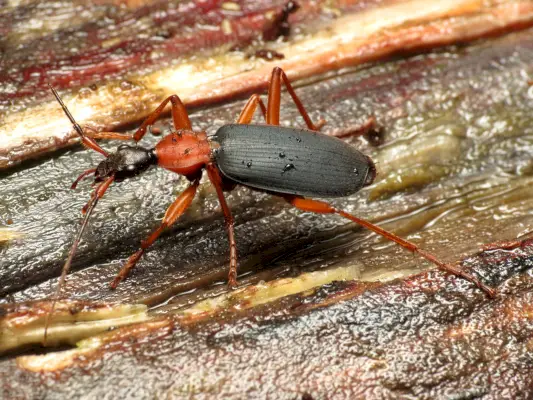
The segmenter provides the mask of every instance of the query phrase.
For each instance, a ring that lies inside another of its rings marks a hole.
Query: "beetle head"
[[[112,153],[97,166],[95,173],[95,182],[100,182],[111,176],[115,176],[115,181],[120,181],[138,175],[146,170],[152,165],[157,164],[157,158],[153,150],[145,149],[141,147],[125,145],[120,145],[116,152]]]

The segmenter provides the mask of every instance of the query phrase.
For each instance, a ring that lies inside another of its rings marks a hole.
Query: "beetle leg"
[[[99,132],[92,129],[93,128],[85,127],[86,135],[95,139],[120,140],[134,140],[134,136],[131,134],[114,132],[110,131],[103,131]],[[162,130],[151,127],[149,127],[149,131],[154,135],[159,135]]]
[[[185,191],[181,193],[178,197],[170,206],[167,210],[161,224],[146,240],[141,242],[141,248],[131,256],[128,259],[126,263],[119,272],[111,284],[111,288],[115,289],[122,280],[128,275],[129,271],[133,268],[144,253],[147,248],[151,246],[165,229],[173,224],[185,211],[190,205],[196,194],[199,183],[199,179],[195,179]]]
[[[258,94],[255,94],[250,97],[248,101],[244,107],[237,121],[238,124],[250,124],[258,105],[260,106],[263,115],[266,121],[267,120],[266,113],[266,108],[262,100]]]
[[[237,287],[237,250],[234,232],[234,219],[228,206],[223,193],[223,182],[217,166],[213,164],[208,164],[207,169],[208,177],[216,190],[221,207],[224,215],[230,249],[230,264],[228,278],[228,285],[232,288]]]
[[[267,117],[266,115],[267,124],[275,125],[279,125],[280,115],[281,80],[283,80],[287,89],[304,120],[310,130],[317,131],[327,122],[322,119],[315,125],[310,118],[301,101],[296,94],[285,72],[280,67],[275,67],[272,72],[272,75],[269,86],[268,96]]]
[[[120,140],[133,140],[133,135],[124,133],[112,132],[105,131],[101,132],[93,131],[90,129],[86,129],[86,135],[94,139]]]
[[[132,137],[135,141],[139,141],[145,135],[147,128],[155,122],[163,112],[169,101],[172,103],[171,113],[173,120],[174,127],[177,131],[181,129],[188,130],[192,130],[192,126],[185,107],[180,98],[176,95],[171,95],[162,102],[146,119],[133,135]]]
[[[306,211],[327,214],[337,214],[354,222],[396,243],[406,249],[421,256],[434,264],[442,270],[461,277],[471,282],[487,293],[490,297],[494,297],[496,293],[494,289],[484,284],[474,276],[453,265],[443,263],[430,253],[420,248],[413,243],[403,239],[398,236],[379,227],[368,221],[359,218],[342,210],[335,208],[327,203],[321,201],[303,198],[295,196],[288,195],[283,197],[291,204],[297,208]]]
[[[82,174],[81,173],[78,177],[73,183],[71,186],[71,189],[76,189],[77,186],[80,181],[84,179],[88,176],[95,173],[96,172],[96,168],[95,168],[84,171]]]

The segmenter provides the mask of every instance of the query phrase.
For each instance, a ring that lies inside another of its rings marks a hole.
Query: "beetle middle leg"
[[[234,229],[234,219],[228,206],[223,193],[223,185],[222,178],[217,166],[213,164],[208,164],[206,168],[210,180],[216,190],[218,197],[225,219],[225,224],[227,232],[230,249],[230,264],[228,278],[228,286],[232,288],[237,287],[237,250]]]
[[[406,249],[421,256],[431,262],[442,270],[463,278],[471,282],[484,291],[491,297],[494,297],[496,293],[494,289],[484,284],[474,276],[453,265],[443,263],[432,254],[420,248],[415,244],[404,239],[375,225],[368,221],[359,218],[342,210],[336,208],[325,202],[311,199],[307,199],[296,196],[287,195],[283,197],[291,204],[297,208],[306,211],[325,214],[337,214],[354,222],[394,242]]]
[[[111,288],[115,289],[122,280],[127,276],[129,272],[136,264],[144,253],[146,249],[153,244],[164,230],[172,225],[185,211],[190,205],[196,194],[199,183],[199,179],[195,179],[185,191],[181,193],[171,206],[167,210],[161,224],[146,240],[141,242],[141,248],[131,256],[129,258],[126,263],[119,272],[111,284]]]

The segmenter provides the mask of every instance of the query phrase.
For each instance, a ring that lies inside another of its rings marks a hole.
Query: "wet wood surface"
[[[96,130],[109,130],[141,120],[166,97],[177,92],[188,105],[201,106],[265,88],[273,66],[279,65],[295,80],[378,59],[393,54],[472,40],[530,26],[533,22],[533,5],[531,1],[478,1],[430,2],[419,0],[401,1],[395,0],[362,2],[355,0],[305,2],[288,20],[294,25],[291,40],[257,41],[272,25],[284,4],[283,0],[229,2],[218,1],[198,2],[155,2],[131,8],[110,5],[84,6],[79,3],[52,2],[48,5],[8,8],[1,16],[5,23],[4,56],[1,60],[0,117],[0,168],[8,168],[23,161],[66,146],[75,138],[75,134],[59,109],[48,88],[50,83],[65,96],[65,100],[81,124]],[[268,61],[252,55],[266,49],[282,54],[284,58]],[[60,10],[52,21],[45,24],[39,19]],[[31,24],[24,30],[24,21]],[[40,29],[31,29],[32,23]]]
[[[527,240],[515,246],[502,246],[480,253],[482,244],[528,237],[533,227],[531,185],[533,32],[522,25],[521,30],[467,44],[403,55],[317,77],[296,89],[315,120],[320,116],[329,122],[322,131],[345,139],[377,161],[378,177],[374,185],[350,198],[336,200],[334,204],[383,225],[452,263],[457,261],[491,285],[500,287],[500,294],[492,300],[464,280],[433,270],[431,265],[342,219],[294,211],[280,199],[239,187],[228,196],[235,216],[243,289],[230,294],[225,287],[228,251],[223,222],[213,188],[205,182],[191,210],[154,247],[115,292],[107,285],[144,236],[156,227],[165,210],[187,182],[166,171],[154,169],[136,179],[114,185],[100,204],[76,259],[64,294],[72,300],[148,304],[150,321],[89,337],[73,350],[53,350],[44,355],[31,355],[40,349],[9,352],[0,361],[3,396],[59,398],[108,395],[114,389],[118,397],[173,397],[387,398],[528,398],[531,394],[531,281],[532,246]],[[0,214],[4,235],[0,247],[0,290],[5,322],[29,302],[49,297],[80,221],[80,210],[92,191],[88,183],[71,192],[69,185],[81,171],[97,164],[102,157],[77,146],[6,170],[1,177]],[[245,102],[244,97],[192,111],[192,123],[212,134],[224,122],[233,121]],[[372,118],[384,135],[378,147],[365,137],[350,137],[349,132],[358,130]],[[290,100],[283,98],[282,122],[286,126],[302,124]],[[164,118],[157,126],[167,131],[170,121]],[[155,144],[158,137],[146,136],[146,145]],[[513,2],[489,3],[501,8]]]

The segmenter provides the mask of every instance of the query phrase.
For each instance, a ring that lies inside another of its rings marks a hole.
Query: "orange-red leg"
[[[267,124],[275,125],[279,125],[280,115],[281,82],[283,81],[295,104],[310,130],[318,131],[325,124],[325,120],[322,119],[315,125],[310,118],[301,101],[296,94],[288,78],[283,70],[276,66],[273,70],[269,86],[268,97],[268,101],[266,117]]]
[[[145,135],[147,128],[157,120],[164,110],[169,101],[172,103],[171,113],[173,120],[174,126],[176,130],[182,129],[187,130],[192,130],[192,126],[185,107],[180,98],[176,95],[172,95],[167,98],[151,113],[134,134],[133,137],[135,141],[139,141]]]
[[[199,179],[197,179],[183,192],[180,195],[167,210],[161,224],[146,240],[141,242],[141,246],[139,250],[129,257],[126,263],[119,272],[111,284],[111,288],[115,289],[122,280],[128,275],[130,270],[134,267],[144,253],[146,249],[152,245],[166,228],[170,227],[185,211],[191,204],[196,194],[199,183]]]
[[[249,99],[247,103],[244,107],[237,121],[238,124],[250,124],[258,105],[260,106],[263,115],[266,121],[267,120],[266,113],[266,108],[262,100],[258,94],[253,94]]]
[[[88,129],[87,130],[86,135],[89,136],[94,139],[99,139],[99,140],[103,139],[108,140],[134,140],[133,135],[124,133],[112,132],[103,131],[105,132],[99,132]]]
[[[473,283],[492,297],[495,295],[495,290],[487,286],[470,274],[453,265],[443,263],[430,253],[420,248],[414,244],[365,220],[359,218],[342,210],[337,209],[325,202],[293,196],[285,196],[286,200],[291,204],[299,209],[317,213],[330,214],[334,213],[355,222],[376,233],[398,244],[404,248],[412,252],[420,255],[427,260],[431,262],[441,269],[455,275],[460,276]]]
[[[351,127],[344,129],[339,130],[332,132],[332,135],[339,138],[346,138],[351,137],[364,136],[369,143],[374,146],[381,146],[384,142],[384,131],[383,127],[379,126],[376,120],[375,116],[372,115],[365,121],[359,126]]]
[[[132,134],[122,133],[107,131],[98,132],[93,130],[89,128],[86,128],[86,135],[95,139],[114,140],[123,140],[127,141],[130,140],[134,140],[134,135]],[[157,135],[161,133],[161,129],[152,128],[151,130],[149,126],[149,130],[153,135]]]
[[[71,189],[76,189],[77,186],[80,181],[85,178],[89,175],[93,174],[96,172],[96,168],[95,168],[84,171],[82,174],[81,173],[78,177],[73,183],[71,186]]]
[[[185,107],[180,98],[176,95],[172,95],[165,99],[144,121],[134,134],[129,134],[114,132],[103,132],[89,131],[88,136],[95,139],[120,140],[129,140],[140,141],[150,126],[157,120],[164,110],[169,101],[171,102],[171,113],[175,129],[179,130],[180,129],[192,130],[192,126]]]
[[[233,288],[237,286],[237,250],[234,232],[234,220],[223,193],[223,189],[222,178],[217,166],[213,164],[209,164],[206,169],[210,180],[216,190],[221,207],[224,215],[230,250],[230,264],[228,276],[228,286]]]

